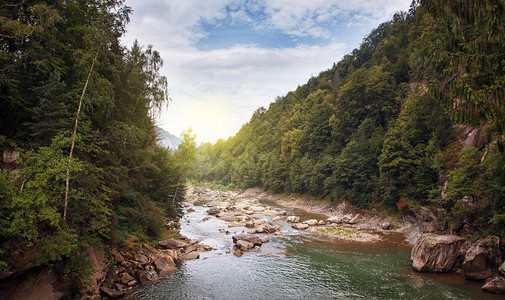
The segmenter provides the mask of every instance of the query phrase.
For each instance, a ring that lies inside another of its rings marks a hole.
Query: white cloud
[[[123,42],[130,46],[136,37],[142,45],[152,44],[161,54],[164,61],[163,73],[169,81],[169,92],[173,102],[159,120],[160,126],[177,135],[190,126],[198,136],[200,141],[214,141],[220,137],[225,138],[237,132],[241,125],[248,121],[253,111],[260,106],[266,106],[275,99],[307,81],[310,76],[328,68],[344,54],[358,45],[346,45],[332,35],[332,26],[348,26],[352,29],[357,24],[367,24],[371,29],[380,23],[390,19],[393,13],[401,9],[407,9],[411,0],[358,0],[350,1],[310,0],[257,0],[253,1],[235,0],[186,0],[182,1],[160,0],[153,1],[127,0],[126,4],[132,7],[134,11]],[[327,39],[325,45],[299,45],[289,48],[269,48],[258,45],[241,45],[206,51],[200,50],[194,45],[209,35],[202,23],[225,27],[231,24],[249,24],[257,30],[276,30],[295,37],[311,37]]]

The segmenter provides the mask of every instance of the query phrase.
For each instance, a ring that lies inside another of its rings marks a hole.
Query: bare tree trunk
[[[71,161],[75,144],[78,125],[78,121],[82,105],[83,98],[85,94],[89,80],[100,50],[102,42],[100,43],[97,50],[88,73],[87,78],[80,97],[77,111],[75,120],[73,133],[71,139],[72,140],[69,155],[68,162],[68,166],[66,172],[65,196],[64,201],[63,220],[66,221],[66,216],[68,204],[69,185],[70,173],[70,169]]]

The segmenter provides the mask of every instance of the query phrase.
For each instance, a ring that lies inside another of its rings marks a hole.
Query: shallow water
[[[181,262],[179,272],[165,277],[152,284],[141,287],[128,298],[135,299],[502,299],[501,297],[481,292],[479,283],[468,281],[456,275],[444,274],[418,274],[410,268],[410,247],[404,244],[401,236],[393,235],[387,238],[387,242],[368,244],[348,242],[330,242],[293,229],[285,222],[275,222],[281,226],[282,236],[269,235],[270,242],[262,245],[260,253],[246,252],[241,258],[227,252],[233,246],[231,235],[246,229],[242,227],[227,228],[226,223],[214,217],[207,221],[202,221],[207,208],[194,206],[195,212],[187,213],[181,223],[181,233],[192,239],[202,239],[202,243],[214,246],[217,250],[201,254],[200,259]],[[218,232],[222,228],[229,230],[230,234]]]

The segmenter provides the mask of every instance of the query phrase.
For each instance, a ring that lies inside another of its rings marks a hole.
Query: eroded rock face
[[[465,240],[455,235],[446,235],[424,234],[417,241],[411,253],[412,268],[419,272],[447,272],[451,271],[458,256],[459,249]]]
[[[463,271],[463,275],[468,278],[475,280],[483,280],[492,277],[498,273],[498,269],[503,261],[502,254],[500,248],[500,238],[496,236],[491,236],[478,241],[475,245],[470,248],[466,254],[462,265]]]

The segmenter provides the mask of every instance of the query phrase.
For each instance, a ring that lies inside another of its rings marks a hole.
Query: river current
[[[503,299],[498,296],[481,292],[479,283],[468,281],[456,275],[446,274],[418,274],[410,268],[410,247],[403,242],[403,236],[393,234],[387,237],[384,242],[366,244],[362,243],[327,241],[303,232],[292,229],[285,221],[273,222],[281,226],[282,236],[269,235],[270,242],[263,244],[259,253],[247,252],[241,257],[237,257],[228,251],[233,247],[231,235],[247,229],[243,227],[228,228],[225,222],[213,216],[207,221],[201,220],[207,216],[205,207],[191,206],[196,211],[187,213],[181,221],[181,233],[191,239],[201,239],[203,243],[213,247],[217,250],[201,253],[200,259],[184,261],[180,264],[180,272],[164,277],[152,284],[143,286],[130,295],[129,299],[381,299]],[[262,215],[261,218],[272,219]]]

